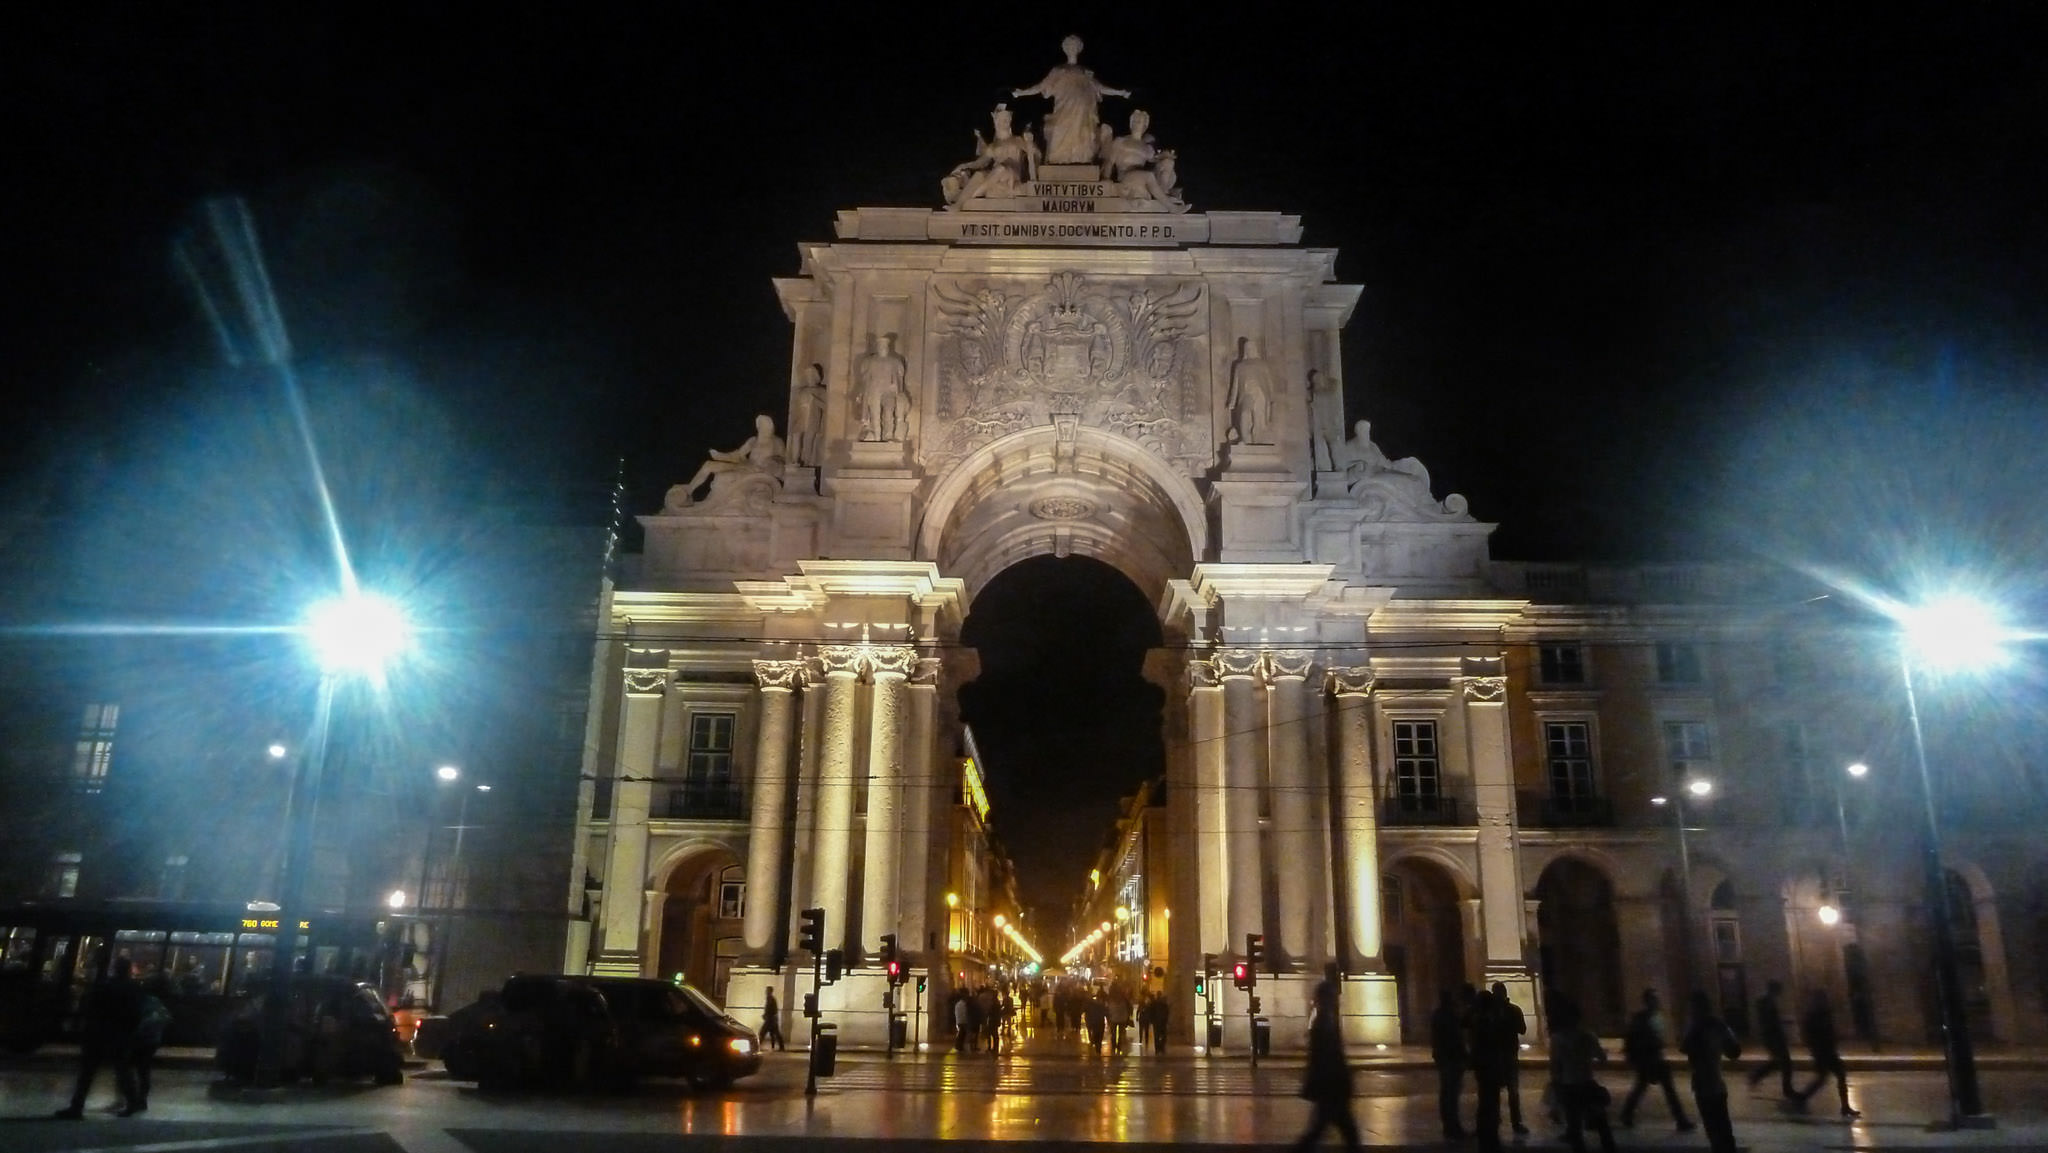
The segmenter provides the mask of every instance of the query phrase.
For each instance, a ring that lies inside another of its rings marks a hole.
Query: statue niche
[[[857,414],[862,442],[899,442],[908,440],[911,398],[906,386],[908,372],[906,359],[895,350],[896,333],[886,333],[879,336],[880,349],[875,348],[876,337],[870,333],[868,351],[857,364],[855,369]]]

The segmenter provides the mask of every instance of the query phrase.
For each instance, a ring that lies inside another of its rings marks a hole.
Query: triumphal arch
[[[572,905],[586,913],[568,947],[571,969],[667,975],[661,930],[680,902],[735,929],[714,954],[699,948],[688,970],[702,984],[715,965],[728,1002],[747,1017],[772,985],[787,1008],[809,989],[808,957],[794,953],[799,908],[823,908],[829,942],[871,954],[889,933],[941,999],[948,984],[949,815],[961,792],[956,690],[977,668],[958,634],[978,590],[1013,562],[1043,554],[1093,556],[1126,574],[1156,605],[1167,639],[1146,670],[1167,692],[1168,828],[1177,861],[1164,966],[1174,977],[1175,1036],[1196,1035],[1190,977],[1209,953],[1227,963],[1262,932],[1269,964],[1259,989],[1278,1044],[1298,1043],[1311,985],[1336,964],[1353,1041],[1398,1041],[1394,980],[1383,958],[1378,791],[1389,789],[1390,717],[1426,708],[1472,777],[1474,896],[1466,901],[1471,966],[1530,1002],[1497,608],[1484,587],[1488,532],[1457,496],[1438,499],[1420,462],[1383,456],[1365,423],[1345,428],[1342,333],[1362,290],[1334,280],[1334,251],[1304,246],[1298,216],[1195,207],[1174,151],[1156,141],[1142,103],[1093,76],[1073,42],[1045,79],[977,116],[975,155],[933,172],[939,206],[850,208],[837,214],[833,240],[801,244],[801,271],[774,284],[793,329],[786,405],[643,516],[645,552],[607,597],[609,644],[600,663]],[[823,1004],[847,1043],[878,1043],[884,1034],[881,975],[870,967],[827,989]],[[1248,1029],[1243,994],[1225,989],[1226,1046],[1242,1046]],[[1055,923],[1035,930],[1049,956],[1068,945]]]

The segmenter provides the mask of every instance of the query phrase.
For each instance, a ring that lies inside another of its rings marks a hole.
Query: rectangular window
[[[82,868],[82,853],[75,851],[65,851],[53,854],[45,886],[46,894],[58,898],[71,898],[76,896]]]
[[[1435,721],[1395,721],[1393,725],[1395,752],[1395,794],[1403,802],[1427,800],[1432,802],[1441,795],[1441,779],[1437,740],[1437,727]]]
[[[1739,926],[1734,917],[1715,917],[1712,922],[1713,943],[1717,963],[1733,964],[1742,962],[1742,953]]]
[[[1665,721],[1663,727],[1668,769],[1674,777],[1710,773],[1714,757],[1712,739],[1708,726],[1702,721]]]
[[[742,919],[745,915],[745,881],[725,881],[720,883],[719,906],[719,917],[726,919]]]
[[[694,713],[691,722],[687,769],[688,778],[695,781],[729,781],[732,776],[733,748],[737,714],[728,712],[712,713]]]
[[[1703,679],[1700,652],[1696,645],[1683,642],[1661,642],[1656,645],[1657,676],[1660,683],[1686,685],[1699,684]]]
[[[1544,643],[1539,648],[1539,673],[1541,682],[1550,685],[1576,685],[1585,683],[1583,651],[1577,643]]]
[[[112,703],[93,703],[86,705],[78,739],[75,746],[73,768],[75,784],[82,792],[95,794],[103,791],[110,770],[114,736],[119,714],[119,705]]]
[[[1581,805],[1588,805],[1597,797],[1589,723],[1580,721],[1544,723],[1546,754],[1551,799],[1569,811],[1576,811]]]

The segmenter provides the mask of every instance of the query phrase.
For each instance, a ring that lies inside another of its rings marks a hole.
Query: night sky
[[[1420,455],[1443,493],[1465,492],[1503,559],[1761,556],[1836,564],[1897,584],[1931,551],[2039,597],[2048,289],[2048,80],[2037,4],[1880,6],[1356,6],[1216,24],[1178,5],[1113,19],[1051,6],[874,8],[677,20],[634,10],[340,6],[51,5],[13,14],[0,58],[10,131],[4,259],[12,290],[0,326],[13,409],[6,454],[10,509],[28,507],[68,472],[148,435],[153,411],[217,355],[168,254],[203,196],[239,193],[252,204],[301,362],[387,365],[440,414],[459,460],[537,485],[599,489],[622,456],[637,511],[784,400],[790,337],[768,280],[797,272],[797,242],[828,239],[838,207],[938,203],[937,183],[1009,90],[1041,78],[1070,30],[1087,39],[1084,64],[1151,115],[1194,207],[1299,212],[1309,244],[1340,248],[1339,275],[1367,289],[1345,344],[1349,404],[1392,456]],[[1128,732],[1088,756],[1047,748],[997,782],[1005,833],[1030,867],[1026,830],[1061,821],[1101,826],[1047,800],[1078,779],[1130,785]],[[977,702],[990,727],[1058,711],[1025,690],[1044,678],[1001,671],[1010,691]],[[1068,860],[1058,879],[1028,881],[1043,901],[1063,895],[1085,864]],[[1020,571],[1024,597],[1068,585]]]

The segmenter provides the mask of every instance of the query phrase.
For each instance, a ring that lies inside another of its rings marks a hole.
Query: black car
[[[293,978],[281,1072],[286,1079],[304,1077],[320,1082],[333,1077],[371,1077],[380,1085],[401,1083],[404,1049],[395,1022],[374,987],[339,976],[302,975]],[[263,1017],[272,995],[253,998],[224,1023],[216,1051],[216,1064],[230,1079],[247,1080],[255,1077]]]
[[[644,979],[517,974],[496,993],[450,1016],[451,1033],[441,1053],[450,1075],[493,1089],[546,1084],[577,1088],[625,1084],[640,1076],[679,1077],[701,1087],[724,1086],[759,1069],[760,1057],[755,1035],[692,987]]]

